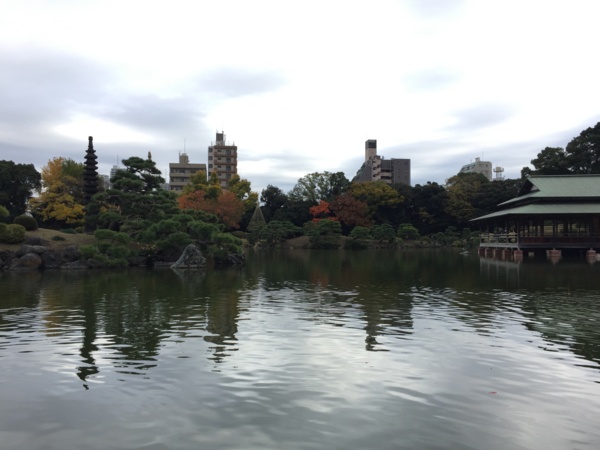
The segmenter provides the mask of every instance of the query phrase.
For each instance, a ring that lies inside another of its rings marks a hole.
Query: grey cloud
[[[137,128],[150,130],[158,128],[165,130],[188,130],[199,127],[198,123],[205,115],[196,99],[179,97],[166,99],[153,95],[132,96],[114,100],[114,104],[103,112],[101,116],[119,124],[132,126]]]
[[[500,104],[481,104],[455,113],[456,123],[449,127],[452,131],[467,131],[479,129],[499,124],[510,118],[513,112],[513,108]]]
[[[200,90],[207,93],[227,97],[239,97],[248,95],[259,94],[276,90],[285,84],[285,80],[279,73],[267,71],[256,72],[234,67],[222,67],[202,75],[195,80],[195,83]]]
[[[20,121],[44,123],[51,121],[55,122],[62,117],[66,117],[74,106],[80,104],[93,104],[101,98],[104,87],[110,78],[108,71],[101,66],[79,57],[36,47],[23,47],[16,49],[0,48],[0,86],[4,87],[0,91],[0,119],[4,124],[8,122],[18,126]]]

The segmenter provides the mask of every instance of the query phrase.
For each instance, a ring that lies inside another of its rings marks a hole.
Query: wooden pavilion
[[[479,223],[481,232],[480,255],[490,252],[506,251],[513,252],[517,256],[523,252],[551,252],[560,255],[562,251],[579,252],[586,251],[590,256],[600,249],[600,175],[531,175],[525,182],[516,197],[499,205],[501,210],[472,220]]]

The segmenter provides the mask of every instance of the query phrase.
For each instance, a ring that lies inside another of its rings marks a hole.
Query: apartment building
[[[482,174],[490,181],[492,181],[492,162],[486,161],[481,161],[479,157],[475,157],[475,162],[468,163],[470,164],[463,165],[459,172],[460,173],[478,173]]]
[[[370,139],[365,142],[365,161],[359,169],[352,182],[384,181],[389,184],[405,184],[410,186],[411,180],[411,174],[410,159],[402,159],[396,158],[386,159],[382,156],[377,154],[377,140]]]
[[[230,178],[237,173],[237,146],[233,143],[227,143],[224,132],[217,132],[215,142],[208,147],[208,170],[210,174],[216,173],[218,179],[222,187],[226,187]]]
[[[197,174],[200,170],[206,174],[206,164],[202,163],[190,163],[188,155],[185,153],[179,153],[179,163],[169,163],[169,190],[176,191],[181,191],[184,187],[190,183],[191,176]]]

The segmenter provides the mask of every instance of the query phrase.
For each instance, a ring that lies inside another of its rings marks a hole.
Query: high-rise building
[[[410,159],[401,159],[393,158],[388,160],[377,154],[377,140],[370,139],[365,142],[365,161],[352,181],[354,182],[383,181],[389,184],[405,184],[410,186],[411,180],[411,176]]]
[[[190,183],[191,176],[197,174],[200,170],[206,174],[206,164],[202,163],[190,163],[188,155],[185,153],[179,153],[179,163],[169,163],[169,189],[173,191],[181,191],[184,187]]]
[[[209,146],[208,151],[208,170],[210,174],[216,173],[218,179],[222,187],[226,187],[230,178],[237,173],[237,147],[235,144],[226,142],[225,136],[224,132],[216,132],[216,141]]]

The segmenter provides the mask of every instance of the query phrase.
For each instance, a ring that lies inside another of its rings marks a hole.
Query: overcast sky
[[[305,173],[342,170],[351,180],[364,159],[364,141],[377,138],[379,154],[387,158],[411,158],[412,185],[433,181],[442,183],[477,156],[505,169],[504,176],[514,179],[545,146],[564,146],[584,129],[600,121],[600,64],[598,60],[598,22],[600,3],[596,0],[504,0],[500,1],[402,0],[389,1],[317,0],[197,0],[141,1],[115,0],[0,0],[0,159],[34,164],[38,170],[55,156],[84,160],[88,136],[93,136],[101,173],[107,174],[118,161],[131,156],[152,156],[164,174],[184,149],[194,163],[207,163],[207,148],[221,129],[238,146],[239,172],[259,192],[270,183],[287,192]]]

